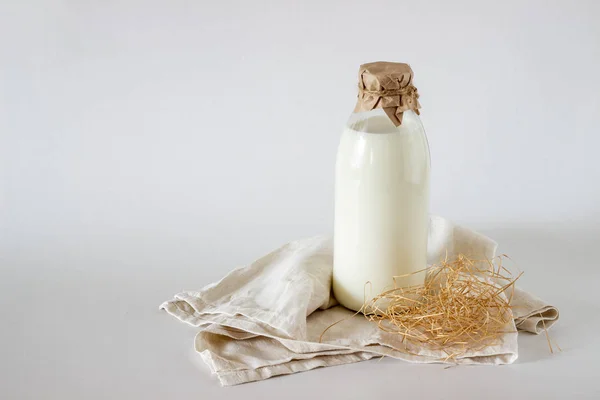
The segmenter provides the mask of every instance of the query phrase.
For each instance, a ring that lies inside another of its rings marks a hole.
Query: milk
[[[346,307],[358,311],[367,300],[387,289],[424,283],[424,272],[395,280],[394,276],[409,274],[426,268],[430,166],[429,148],[420,118],[411,110],[404,112],[402,124],[397,128],[380,108],[367,112],[353,114],[341,138],[338,150],[336,166],[333,286],[335,298]]]

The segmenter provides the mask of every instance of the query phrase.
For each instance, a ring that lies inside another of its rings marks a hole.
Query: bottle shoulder
[[[430,153],[428,141],[423,126],[418,115],[411,111],[405,113],[402,124],[396,127],[382,110],[374,110],[366,113],[360,113],[355,119],[351,118],[342,134],[338,148],[336,164],[340,167],[345,165],[349,168],[364,168],[368,164],[389,163],[397,165],[393,168],[407,168],[410,164],[414,169],[418,164],[422,168],[430,168]]]

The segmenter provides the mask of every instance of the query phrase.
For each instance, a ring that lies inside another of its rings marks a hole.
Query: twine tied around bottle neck
[[[358,97],[356,106],[354,112],[370,111],[376,108],[382,108],[396,127],[402,123],[403,111],[412,110],[418,115],[420,106],[418,101],[419,95],[417,89],[412,83],[413,74],[412,70],[408,64],[387,62],[375,62],[361,65],[359,71]]]
[[[359,96],[369,95],[376,96],[388,97],[393,96],[401,96],[405,95],[411,97],[416,95],[418,98],[418,93],[416,87],[412,86],[408,86],[400,89],[392,90],[369,90],[365,89],[359,85],[358,88],[359,92]]]

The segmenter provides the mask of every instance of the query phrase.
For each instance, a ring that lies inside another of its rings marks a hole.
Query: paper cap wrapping
[[[356,106],[354,112],[358,112],[369,111],[378,108],[382,108],[396,127],[401,124],[404,111],[411,110],[418,114],[420,106],[418,100],[419,96],[417,90],[412,84],[413,78],[413,72],[409,65],[404,63],[382,62],[374,62],[361,65],[359,70],[358,97]]]

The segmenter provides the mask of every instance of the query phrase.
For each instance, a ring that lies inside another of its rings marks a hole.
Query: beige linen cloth
[[[411,347],[401,342],[401,336],[382,332],[376,324],[339,305],[331,293],[333,251],[331,237],[319,236],[289,243],[249,265],[234,270],[217,283],[211,284],[200,290],[180,293],[160,306],[170,314],[182,321],[201,329],[195,338],[195,348],[224,386],[266,379],[275,376],[305,371],[319,367],[331,366],[361,361],[380,356],[387,356],[417,363],[443,362],[447,355],[440,351]],[[558,320],[558,310],[517,287],[512,295],[514,321],[508,326],[500,344],[475,352],[468,352],[449,362],[463,364],[508,364],[514,362],[518,355],[516,328],[538,334]],[[428,247],[428,261],[435,264],[448,252],[449,258],[461,253],[473,259],[492,259],[495,255],[497,245],[494,241],[478,233],[456,225],[441,217],[431,216]],[[326,328],[341,320],[324,334],[320,343],[319,338]]]

